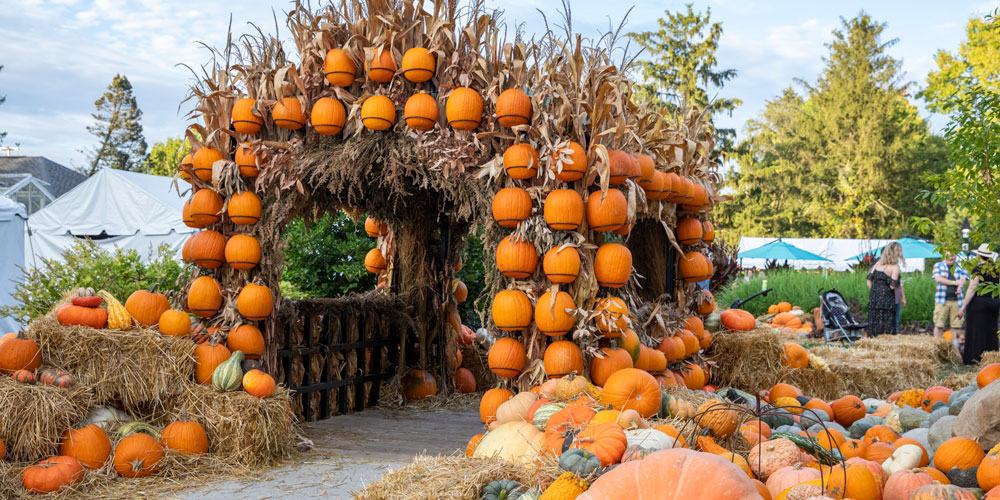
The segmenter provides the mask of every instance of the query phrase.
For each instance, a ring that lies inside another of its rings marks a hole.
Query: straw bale
[[[242,466],[251,467],[270,465],[291,454],[295,441],[291,408],[291,392],[279,386],[271,397],[259,398],[242,391],[220,393],[208,386],[191,383],[187,385],[182,393],[173,400],[161,425],[180,418],[184,412],[190,420],[199,422],[205,427],[209,440],[210,454]]]
[[[828,400],[836,399],[843,395],[845,390],[845,383],[842,374],[832,371],[821,370],[809,368],[791,369],[781,375],[781,381],[797,386],[808,396]]]
[[[194,368],[193,355],[195,345],[189,339],[162,335],[154,330],[136,329],[128,331],[98,330],[87,327],[60,325],[51,314],[37,319],[28,326],[27,335],[38,342],[45,362],[68,371],[82,384],[92,387],[98,403],[120,402],[127,411],[139,407],[142,403],[157,402],[182,391],[185,383],[193,379]]]
[[[977,371],[969,371],[971,372],[957,373],[952,373],[943,378],[938,384],[953,390],[958,390],[976,382]]]
[[[717,381],[720,386],[733,387],[754,393],[769,388],[780,381],[780,375],[786,370],[781,361],[784,338],[769,329],[763,327],[747,332],[738,332],[720,331],[713,336],[711,355],[715,363],[712,373],[713,380]]]
[[[960,361],[951,341],[946,340],[926,335],[885,335],[877,337],[861,339],[855,343],[858,348],[892,352],[894,357],[903,357],[921,359],[927,359],[941,365],[958,363]]]
[[[445,498],[452,500],[480,500],[482,488],[491,481],[503,479],[513,480],[525,485],[531,485],[535,483],[534,477],[536,470],[523,465],[511,463],[501,459],[457,456],[438,456],[434,457],[422,455],[415,458],[411,464],[391,471],[384,475],[376,482],[369,484],[351,496],[355,500],[437,500]]]
[[[10,377],[0,376],[0,437],[3,441],[7,450],[7,460],[20,461],[36,461],[51,456],[57,451],[59,442],[64,431],[79,424],[94,405],[93,391],[89,387],[79,386],[63,389],[47,385],[30,385],[17,383]]]
[[[982,353],[980,360],[980,366],[984,366],[995,363],[1000,363],[1000,351],[989,351]]]

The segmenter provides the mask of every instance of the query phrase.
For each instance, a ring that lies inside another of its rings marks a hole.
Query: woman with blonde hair
[[[895,291],[901,286],[900,279],[900,265],[903,261],[902,246],[897,242],[892,242],[883,248],[881,256],[877,263],[873,266],[867,277],[867,285],[870,290],[868,309],[868,332],[870,336],[895,333],[896,304]]]

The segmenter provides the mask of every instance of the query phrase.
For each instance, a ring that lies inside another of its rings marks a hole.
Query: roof
[[[47,183],[47,189],[56,199],[88,178],[83,174],[40,156],[0,156],[0,173],[21,173],[28,174]]]

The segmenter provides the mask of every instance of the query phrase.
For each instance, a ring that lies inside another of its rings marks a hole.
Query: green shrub
[[[139,253],[135,250],[116,249],[110,252],[89,240],[82,240],[63,254],[63,260],[43,260],[40,266],[24,271],[12,294],[16,301],[17,305],[0,307],[0,315],[12,317],[25,324],[36,318],[49,312],[65,293],[75,287],[87,287],[106,290],[123,302],[134,290],[150,288],[154,284],[158,284],[158,290],[165,293],[179,290],[178,277],[183,267],[167,244],[151,253],[147,262],[143,262]]]
[[[377,276],[364,268],[364,258],[368,251],[376,246],[376,239],[369,237],[365,231],[363,222],[355,222],[340,211],[334,215],[326,214],[317,221],[308,224],[300,217],[293,220],[286,229],[284,254],[285,266],[280,284],[282,295],[292,299],[315,297],[336,297],[373,290],[377,282]]]
[[[745,309],[758,316],[766,313],[769,305],[784,301],[801,307],[808,312],[819,305],[818,289],[837,289],[850,304],[852,298],[857,300],[860,306],[853,311],[858,314],[866,315],[869,292],[866,283],[866,275],[862,272],[828,272],[825,276],[822,272],[810,271],[780,270],[767,272],[768,287],[774,290],[765,297],[758,297],[744,305]],[[929,273],[905,273],[903,277],[908,306],[902,309],[902,322],[922,321],[927,322],[932,320],[934,304],[935,283]],[[758,276],[746,281],[740,277],[717,295],[716,300],[720,307],[727,307],[737,299],[745,298],[762,290],[762,277]]]

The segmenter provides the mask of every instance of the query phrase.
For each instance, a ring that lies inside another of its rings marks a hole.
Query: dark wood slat
[[[390,372],[381,374],[370,374],[360,378],[356,378],[319,383],[313,384],[309,386],[295,388],[291,391],[296,394],[303,393],[309,393],[329,389],[347,387],[352,386],[360,381],[363,382],[371,382],[388,380],[395,376],[395,373]]]

